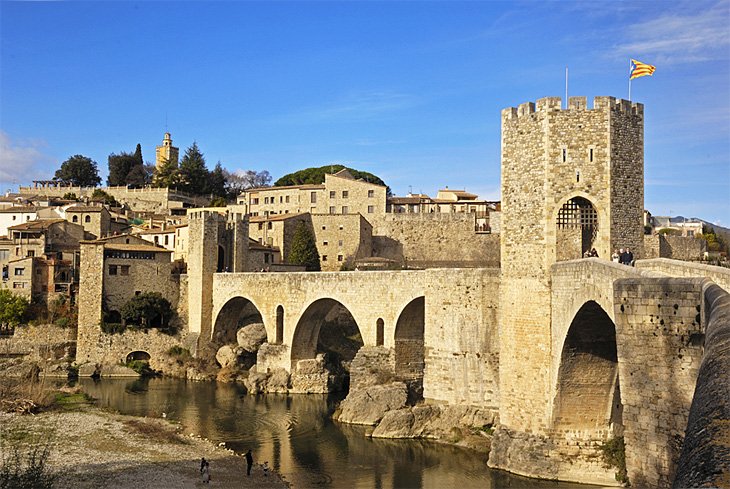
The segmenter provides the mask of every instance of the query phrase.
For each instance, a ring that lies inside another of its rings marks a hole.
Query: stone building
[[[502,186],[500,320],[500,421],[505,437],[512,441],[499,446],[500,451],[530,451],[538,444],[537,439],[548,436],[548,430],[558,433],[579,428],[568,423],[562,423],[559,412],[553,419],[552,379],[547,368],[555,354],[551,342],[551,266],[559,261],[580,258],[584,251],[596,248],[600,257],[608,257],[613,249],[631,247],[639,257],[643,251],[643,135],[644,109],[642,104],[606,97],[595,97],[592,109],[587,108],[586,97],[570,97],[567,109],[561,109],[561,98],[549,97],[502,110]],[[519,472],[523,467],[498,465],[502,468]],[[615,346],[613,367],[615,372]]]
[[[6,236],[8,233],[8,228],[12,226],[34,220],[37,218],[40,207],[36,206],[11,206],[0,209],[0,236]]]
[[[373,226],[360,214],[315,214],[310,217],[318,251],[320,255],[320,263],[322,271],[336,271],[354,268],[356,260],[372,256],[372,242]]]
[[[356,180],[348,170],[344,169],[334,174],[326,174],[324,185],[303,185],[279,187],[268,187],[246,190],[238,197],[238,203],[247,206],[248,212],[251,216],[267,216],[271,215],[308,213],[313,214],[352,214],[359,213],[366,217],[385,213],[386,203],[386,187],[361,180]]]
[[[158,169],[165,163],[169,161],[170,162],[178,163],[179,153],[179,148],[172,146],[171,133],[166,132],[163,138],[162,145],[156,147],[156,168]]]
[[[105,237],[111,233],[112,227],[112,219],[109,210],[104,206],[100,205],[96,206],[84,205],[71,205],[62,210],[62,217],[73,223],[80,224],[86,232],[90,234],[92,238],[100,238]]]

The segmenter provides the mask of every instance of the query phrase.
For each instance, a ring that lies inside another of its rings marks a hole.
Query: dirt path
[[[285,488],[289,486],[275,473],[264,476],[261,466],[255,465],[250,477],[246,477],[246,466],[244,458],[211,442],[179,432],[180,428],[165,420],[117,415],[89,407],[80,411],[66,412],[48,412],[37,415],[0,414],[0,450],[4,459],[16,445],[22,450],[47,439],[52,448],[48,464],[57,475],[55,488],[150,488],[157,489],[210,487],[229,488]],[[203,485],[199,472],[201,456],[210,461],[211,482]]]

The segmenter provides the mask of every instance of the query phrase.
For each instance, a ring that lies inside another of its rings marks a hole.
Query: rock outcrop
[[[284,369],[275,369],[269,372],[258,372],[254,366],[248,373],[248,377],[243,380],[249,394],[272,393],[285,393],[289,392],[289,387],[290,377],[288,372]]]
[[[340,405],[340,411],[336,418],[340,421],[346,423],[366,425],[376,425],[381,421],[387,412],[397,410],[405,407],[407,398],[407,386],[402,382],[394,382],[387,385],[374,385],[350,394]]]
[[[256,353],[259,349],[267,340],[267,334],[263,323],[252,323],[238,330],[236,336],[238,346],[251,353]]]

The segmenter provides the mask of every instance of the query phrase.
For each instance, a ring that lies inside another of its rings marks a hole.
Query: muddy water
[[[251,449],[257,462],[266,461],[297,488],[321,487],[394,489],[399,488],[528,488],[589,489],[594,486],[531,480],[488,469],[484,454],[432,442],[413,440],[374,440],[365,436],[366,428],[340,424],[330,419],[335,400],[319,395],[283,395],[247,396],[239,386],[209,382],[189,382],[171,379],[129,380],[103,380],[96,382],[85,378],[80,383],[88,393],[98,399],[98,404],[126,414],[159,417],[164,413],[169,418],[181,422],[187,431],[195,433],[240,452]]]

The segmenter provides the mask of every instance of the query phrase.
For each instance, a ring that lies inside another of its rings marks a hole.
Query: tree
[[[152,185],[156,187],[176,187],[180,185],[181,179],[181,174],[177,162],[173,160],[165,159],[162,163],[159,168],[156,168],[152,181]]]
[[[207,192],[217,197],[225,198],[226,194],[226,173],[219,160],[214,169],[208,174],[207,188]]]
[[[170,302],[159,293],[155,292],[145,292],[132,297],[121,309],[122,318],[129,323],[139,325],[144,328],[151,327],[166,327],[169,321],[174,315]]]
[[[186,151],[180,163],[179,172],[180,170],[180,188],[191,193],[200,195],[207,192],[208,172],[203,154],[199,149],[195,141]]]
[[[307,271],[317,271],[321,270],[319,255],[314,237],[311,231],[304,223],[300,223],[295,231],[292,241],[288,259],[289,263],[297,265],[304,265]]]
[[[109,154],[108,161],[109,174],[107,180],[107,186],[127,186],[127,177],[137,161],[135,155],[126,152],[122,152],[119,154]]]
[[[25,298],[14,294],[8,289],[0,289],[0,327],[4,328],[13,328],[21,323],[29,305],[29,301]]]
[[[113,196],[106,192],[100,189],[95,189],[91,196],[91,200],[96,201],[100,201],[112,207],[119,207],[120,205]]]
[[[320,167],[312,167],[297,171],[280,177],[274,184],[274,186],[283,186],[309,184],[323,184],[325,179],[325,174],[333,174],[343,169],[347,169],[355,179],[362,179],[368,182],[386,187],[386,192],[388,196],[392,195],[390,188],[386,186],[383,180],[371,173],[350,168],[338,164],[336,165],[328,165]]]
[[[145,165],[141,165],[135,164],[131,169],[128,174],[126,178],[126,185],[137,188],[142,187],[150,183],[151,179],[151,175],[148,171],[148,169]]]
[[[100,184],[101,180],[98,174],[97,163],[88,157],[81,155],[75,155],[68,158],[55,173],[54,180],[58,180],[75,186],[94,187]]]
[[[226,175],[226,188],[229,198],[235,198],[245,190],[252,188],[270,187],[272,178],[269,172],[265,170],[260,172],[249,170],[239,170],[235,172],[225,171]]]
[[[64,194],[62,198],[65,200],[78,200],[78,198],[74,192],[68,192]]]

